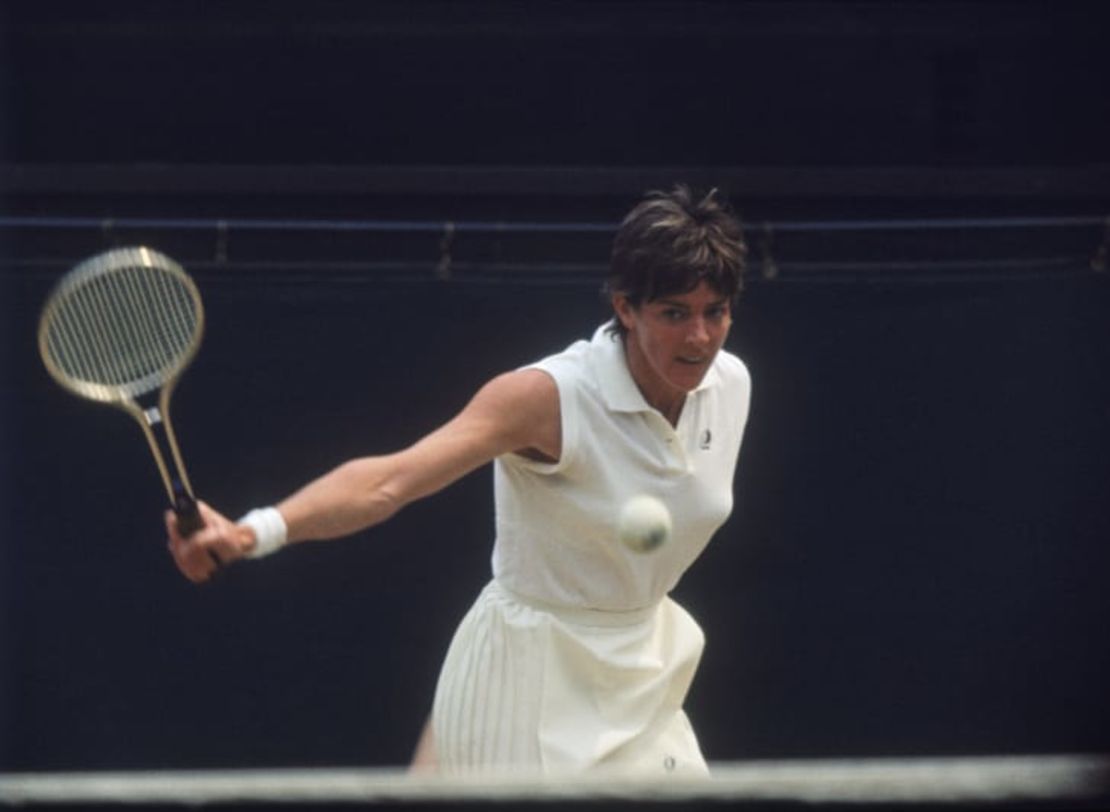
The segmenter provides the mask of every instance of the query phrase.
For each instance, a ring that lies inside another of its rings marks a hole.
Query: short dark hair
[[[635,307],[663,296],[692,291],[703,281],[734,302],[742,290],[747,250],[740,221],[715,188],[704,195],[696,195],[687,185],[679,184],[669,192],[656,191],[648,193],[624,218],[614,240],[605,290],[607,294],[622,294]],[[618,319],[615,325],[616,332],[624,333]]]

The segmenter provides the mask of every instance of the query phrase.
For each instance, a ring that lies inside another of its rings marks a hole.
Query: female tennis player
[[[750,380],[742,361],[722,349],[741,284],[746,250],[739,222],[714,192],[698,197],[681,185],[669,193],[650,193],[626,216],[615,237],[607,286],[615,313],[611,322],[558,354],[488,381],[458,415],[402,452],[347,461],[274,506],[252,511],[235,523],[202,503],[205,527],[187,539],[179,534],[172,511],[166,517],[171,555],[189,580],[205,582],[219,566],[272,552],[287,543],[338,538],[382,522],[413,501],[434,493],[488,462],[494,461],[496,529],[492,578],[461,622],[442,665],[430,722],[416,757],[445,771],[504,769],[552,772],[609,767],[657,772],[707,772],[707,766],[682,706],[705,643],[698,625],[668,594],[731,511],[733,476],[749,408]],[[663,501],[674,520],[672,538],[654,553],[637,552],[618,542],[617,517],[622,503],[643,493]]]

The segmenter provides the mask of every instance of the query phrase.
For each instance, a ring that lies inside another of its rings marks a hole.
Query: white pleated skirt
[[[695,620],[669,597],[647,611],[607,612],[553,608],[522,599],[494,581],[485,588],[462,621],[449,648],[437,686],[433,711],[433,724],[439,768],[446,772],[513,770],[546,774],[604,768],[652,773],[708,774],[707,766],[682,706],[704,648],[704,635]]]

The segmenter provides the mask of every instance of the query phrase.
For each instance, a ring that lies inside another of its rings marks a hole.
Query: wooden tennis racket
[[[48,373],[64,388],[81,397],[121,408],[139,423],[147,439],[183,536],[189,536],[203,525],[170,419],[170,401],[177,382],[199,348],[204,329],[204,309],[196,284],[178,263],[149,247],[132,247],[111,250],[86,259],[67,273],[54,288],[44,306],[38,330],[39,349]],[[167,447],[173,471],[167,465]]]

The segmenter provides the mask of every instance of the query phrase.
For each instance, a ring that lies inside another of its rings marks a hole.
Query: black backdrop
[[[445,4],[321,4],[309,20],[298,4],[238,5],[218,21],[190,4],[117,4],[113,17],[86,4],[38,3],[3,5],[4,213],[13,215],[364,216],[615,219],[660,167],[728,183],[746,216],[1102,214],[1108,129],[1096,14],[1082,4],[737,4],[595,4],[485,4],[471,17]],[[1110,282],[1081,263],[1026,266],[1021,273],[900,272],[898,260],[1059,253],[1049,234],[998,239],[963,230],[903,244],[867,273],[790,273],[751,280],[729,344],[752,368],[755,401],[736,483],[736,513],[678,590],[707,631],[708,650],[688,708],[711,758],[1110,750],[1110,651],[1106,646],[1110,470]],[[404,763],[427,712],[440,659],[455,624],[487,576],[492,527],[489,470],[482,470],[377,529],[341,543],[303,546],[231,571],[199,590],[173,571],[160,534],[160,488],[141,436],[123,416],[69,398],[42,371],[33,342],[38,307],[67,263],[134,234],[8,228],[3,231],[0,567],[0,769],[82,769]],[[365,248],[336,238],[233,234],[230,263],[211,262],[213,241],[157,230],[141,235],[196,271],[210,312],[205,345],[175,398],[175,418],[198,492],[232,514],[275,499],[349,455],[395,449],[450,416],[487,376],[561,348],[605,318],[594,283],[513,273],[495,283],[433,277],[436,243],[389,250],[425,252],[429,273],[309,273],[250,259],[365,259]],[[604,263],[604,240],[552,237],[515,248],[534,257]],[[810,235],[808,256],[850,261],[870,251],[854,235]],[[1089,254],[1100,238],[1096,228],[1069,240],[1068,253]],[[974,188],[983,166],[1011,170],[1008,182]],[[876,168],[913,165],[913,190]],[[581,165],[634,168],[633,175],[588,173]],[[363,164],[415,170],[386,178]],[[832,189],[818,169],[844,167]],[[786,174],[743,174],[737,167],[778,168]]]
[[[730,347],[747,359],[756,383],[752,416],[736,483],[736,512],[678,592],[705,627],[710,645],[690,706],[711,757],[1105,750],[1110,657],[1102,639],[1107,609],[1110,359],[1105,278],[1052,277],[990,282],[754,285],[740,309]],[[4,589],[15,618],[4,656],[9,682],[6,766],[83,768],[402,762],[428,705],[438,663],[454,624],[487,575],[492,522],[487,469],[351,541],[299,548],[229,571],[217,584],[197,589],[176,575],[163,548],[158,513],[160,489],[139,432],[115,411],[92,409],[56,389],[37,366],[31,318],[47,287],[38,279],[16,285],[15,398],[8,398],[8,440],[13,443]],[[203,495],[232,513],[269,500],[349,455],[396,448],[444,419],[491,373],[552,351],[591,328],[602,313],[592,288],[479,286],[446,283],[330,286],[202,278],[211,317],[205,348],[179,389],[175,412],[196,485]]]
[[[998,2],[650,2],[436,2],[321,0],[309,8],[294,0],[241,0],[215,10],[200,0],[112,0],[105,5],[63,0],[8,0],[0,9],[6,69],[0,87],[8,110],[2,129],[9,158],[25,162],[288,164],[360,164],[683,166],[753,165],[1078,164],[1105,161],[1105,4],[1040,0]]]

